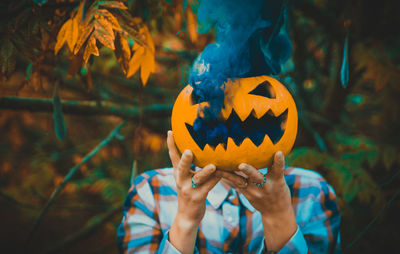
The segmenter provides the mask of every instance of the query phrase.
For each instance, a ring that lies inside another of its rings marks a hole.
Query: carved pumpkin
[[[218,168],[229,171],[236,170],[241,163],[247,163],[259,169],[270,166],[275,152],[280,150],[286,155],[290,152],[295,140],[297,132],[298,119],[296,106],[292,97],[285,87],[277,80],[268,76],[255,77],[230,80],[225,83],[225,91],[224,107],[221,111],[218,120],[227,127],[228,135],[226,142],[220,143],[215,146],[208,144],[198,138],[193,130],[193,124],[202,108],[209,104],[205,102],[194,105],[191,94],[193,89],[190,85],[186,86],[176,99],[173,109],[171,118],[173,135],[177,146],[181,154],[186,148],[194,153],[194,164],[200,168],[212,163]],[[244,135],[239,137],[232,135],[232,129],[239,127]]]

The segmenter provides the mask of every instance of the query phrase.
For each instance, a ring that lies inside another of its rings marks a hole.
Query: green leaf
[[[327,157],[322,153],[313,148],[305,147],[300,147],[302,148],[297,148],[292,151],[291,153],[286,156],[285,161],[286,159],[286,164],[292,166],[296,166],[305,168],[312,169],[312,170],[317,168],[324,164],[324,159]]]
[[[31,61],[27,67],[26,71],[26,75],[25,79],[27,82],[30,78],[32,74],[33,73],[32,68],[33,63]]]

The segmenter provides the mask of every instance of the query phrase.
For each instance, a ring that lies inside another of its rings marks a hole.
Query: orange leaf
[[[75,46],[74,51],[73,53],[76,55],[78,53],[82,46],[86,41],[89,36],[92,32],[94,28],[94,26],[92,25],[85,26],[81,25],[80,28],[80,30],[79,37]]]
[[[106,32],[107,33],[112,36],[113,40],[115,39],[114,33],[113,31],[112,24],[109,22],[108,22],[106,18],[100,15],[96,14],[95,17],[95,18],[98,23],[98,24],[102,26]]]
[[[96,38],[98,40],[104,45],[109,48],[113,50],[115,50],[114,41],[114,35],[111,28],[111,35],[107,29],[98,23],[100,22],[95,22],[94,25],[95,29],[93,34]]]
[[[121,67],[125,75],[126,75],[129,68],[129,61],[131,56],[131,52],[128,41],[122,34],[118,34],[117,38],[116,39],[116,48],[114,52]]]
[[[85,65],[88,61],[91,54],[92,55],[99,56],[99,52],[97,47],[96,44],[96,38],[95,40],[94,35],[92,35],[88,40],[88,42],[85,49],[84,53],[83,58]]]
[[[101,14],[112,26],[113,29],[117,31],[122,31],[122,29],[119,24],[118,20],[107,10],[103,9],[98,9],[97,12]]]
[[[70,25],[71,21],[72,23],[71,19],[68,19],[63,25],[59,31],[57,37],[57,41],[55,47],[55,55],[57,55],[59,51],[62,47],[67,39],[68,34],[67,33],[67,29]]]
[[[78,39],[79,33],[79,22],[77,16],[75,16],[72,20],[72,21],[68,29],[68,33],[67,42],[69,48],[72,53],[74,49],[74,47]]]
[[[103,7],[113,8],[120,9],[128,9],[122,2],[118,1],[99,1],[98,4]]]
[[[143,28],[143,32],[146,38],[146,43],[149,48],[154,55],[155,50],[154,41],[153,43],[152,37],[149,31],[147,26],[144,26]]]
[[[143,86],[145,86],[151,73],[155,71],[155,65],[154,54],[150,52],[147,50],[143,61],[141,65],[141,78]]]
[[[140,44],[135,41],[132,47],[132,51],[136,51],[137,50],[141,47],[142,47]]]
[[[82,23],[81,22],[83,19],[83,14],[84,2],[86,1],[80,1],[80,2],[77,13],[75,17],[77,18],[78,22],[78,23]]]
[[[79,5],[78,10],[72,20],[71,29],[67,38],[67,43],[69,48],[71,52],[74,52],[74,48],[78,40],[80,32],[80,25],[82,20],[83,10],[84,1],[81,1]]]
[[[197,36],[198,36],[196,28],[197,26],[197,24],[195,16],[192,11],[192,8],[186,8],[187,10],[187,30],[189,34],[189,37],[192,43],[196,41],[197,41]]]
[[[126,74],[127,78],[131,77],[132,75],[136,73],[144,59],[145,59],[145,48],[141,46],[139,46],[139,48],[135,51],[133,56],[129,62],[129,67],[127,75]]]
[[[97,10],[98,9],[89,9],[87,13],[85,13],[85,17],[82,23],[83,26],[89,26],[89,25],[93,19],[95,14]]]

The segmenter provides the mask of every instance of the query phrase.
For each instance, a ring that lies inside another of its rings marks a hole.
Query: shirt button
[[[229,216],[228,219],[227,217],[228,222],[232,222],[233,218]]]

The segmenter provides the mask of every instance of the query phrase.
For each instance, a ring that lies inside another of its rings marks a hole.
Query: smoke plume
[[[203,108],[203,116],[198,116],[194,123],[193,128],[197,137],[207,143],[215,146],[219,143],[225,143],[228,136],[228,130],[226,125],[218,121],[218,116],[224,105],[224,89],[223,84],[229,79],[240,78],[261,75],[277,75],[281,70],[281,65],[291,56],[292,50],[291,42],[287,35],[280,31],[283,21],[284,0],[201,0],[198,9],[197,15],[200,33],[209,32],[213,27],[216,34],[215,42],[207,45],[201,54],[196,59],[190,72],[189,83],[193,88],[193,99],[196,103],[209,102],[209,107]],[[237,135],[242,135],[239,131]]]

